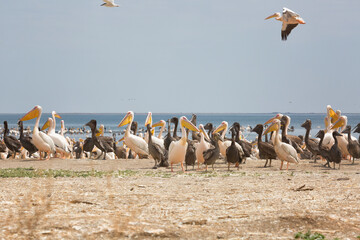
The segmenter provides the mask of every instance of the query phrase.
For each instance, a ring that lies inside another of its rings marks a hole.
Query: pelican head
[[[38,105],[36,106],[21,118],[20,121],[27,121],[35,118],[39,116],[42,111],[42,107]]]
[[[47,120],[42,127],[41,130],[42,131],[50,127],[50,119],[51,119],[52,122],[52,119],[50,118],[47,119]]]
[[[274,121],[276,119],[280,120],[283,116],[283,114],[279,113],[277,115],[265,122],[265,125],[270,123]]]
[[[347,125],[343,131],[340,133],[347,133],[345,134],[351,133],[351,126],[349,125]]]
[[[272,122],[271,126],[270,124],[269,127],[264,131],[263,135],[265,135],[269,133],[270,132],[276,131],[280,129],[280,120],[278,119],[274,119]]]
[[[310,119],[308,119],[300,126],[306,129],[311,129],[311,126],[312,124]]]
[[[200,124],[199,127],[200,133],[202,133],[203,134],[205,139],[209,141],[210,141],[210,139],[204,128],[203,124]]]
[[[166,122],[164,120],[160,120],[159,122],[153,124],[152,127],[152,128],[157,127],[162,127],[166,125]]]
[[[56,117],[57,118],[61,119],[62,118],[58,113],[57,115],[56,111],[52,111],[52,115]]]
[[[224,121],[213,131],[213,133],[217,133],[224,130],[228,128],[228,122]]]
[[[132,122],[134,117],[134,113],[131,111],[129,111],[122,120],[119,124],[118,127],[121,127],[128,124]]]
[[[91,120],[87,123],[86,122],[85,126],[89,126],[91,130],[95,130],[96,129],[97,121],[93,119]]]
[[[332,129],[334,129],[345,126],[347,123],[347,118],[345,116],[341,116],[334,124],[331,128]]]
[[[180,119],[180,122],[181,126],[185,127],[186,128],[195,132],[199,132],[200,130],[192,123],[184,116],[183,115]]]
[[[152,125],[152,113],[150,112],[149,111],[147,117],[145,121],[145,126],[150,125]]]
[[[268,16],[270,17],[265,18],[265,20],[271,19],[272,18],[276,18],[274,19],[279,20],[281,18],[281,14],[278,12],[274,13],[275,14]]]

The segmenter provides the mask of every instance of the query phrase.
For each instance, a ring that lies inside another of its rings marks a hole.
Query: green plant
[[[304,234],[305,233],[299,232],[295,234],[295,239],[312,240],[324,240],[326,239],[324,235],[321,234],[316,232],[313,235],[310,230],[308,232]]]

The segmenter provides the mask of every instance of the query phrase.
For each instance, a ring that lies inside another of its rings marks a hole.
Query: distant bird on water
[[[292,30],[299,24],[305,24],[305,21],[301,18],[299,14],[296,13],[291,10],[284,7],[283,10],[282,17],[281,14],[277,12],[270,16],[264,19],[266,20],[271,18],[275,18],[277,20],[282,22],[281,37],[283,41],[286,41]]]
[[[101,6],[110,7],[118,7],[120,6],[116,4],[115,5],[114,0],[103,0],[104,2],[105,3],[101,4]]]

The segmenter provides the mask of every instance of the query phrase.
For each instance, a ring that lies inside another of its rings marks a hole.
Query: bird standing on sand
[[[182,171],[185,172],[183,164],[184,164],[186,152],[188,144],[187,139],[187,134],[185,130],[185,128],[187,128],[193,131],[199,132],[199,129],[195,126],[184,116],[183,115],[180,119],[180,123],[182,134],[182,136],[180,140],[171,142],[169,149],[168,156],[170,157],[168,158],[171,168],[172,173],[173,171],[173,164],[181,163]]]
[[[282,170],[283,162],[284,161],[288,162],[287,163],[287,169],[285,170],[288,170],[289,164],[290,162],[298,164],[299,163],[299,159],[298,158],[297,153],[294,147],[286,143],[282,142],[279,134],[280,126],[280,121],[279,119],[275,119],[269,127],[265,130],[264,134],[266,134],[270,132],[275,131],[275,133],[273,136],[274,140],[274,147],[277,157],[281,162],[280,170]]]
[[[239,169],[239,164],[243,163],[242,162],[242,158],[241,154],[235,144],[236,130],[233,128],[231,128],[232,138],[231,144],[226,150],[226,159],[228,163],[228,171],[230,171],[230,164],[233,163],[237,164],[237,169]]]
[[[267,167],[267,164],[270,159],[269,167],[270,166],[271,168],[271,163],[272,159],[276,159],[276,153],[274,149],[274,146],[268,142],[263,142],[262,140],[263,126],[262,124],[258,124],[250,131],[255,132],[259,135],[258,136],[257,143],[259,151],[259,157],[262,159],[266,159],[266,161],[264,167]]]

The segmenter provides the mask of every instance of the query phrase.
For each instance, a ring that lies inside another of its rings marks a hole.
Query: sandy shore
[[[220,159],[214,171],[205,172],[191,171],[184,174],[180,172],[180,165],[175,168],[175,174],[164,168],[152,170],[153,160],[71,160],[51,159],[50,161],[24,160],[0,160],[0,168],[64,169],[78,171],[86,170],[115,171],[121,170],[123,174],[99,178],[94,177],[80,178],[1,178],[0,191],[0,210],[2,215],[0,237],[4,239],[90,239],[137,238],[226,239],[293,239],[296,232],[309,230],[324,234],[327,238],[354,239],[360,235],[360,165],[358,160],[354,166],[344,160],[340,170],[324,168],[321,163],[314,163],[303,159],[299,165],[291,165],[289,171],[279,171],[280,161],[274,161],[271,168],[262,168],[264,160],[249,160],[238,170],[227,171],[227,167]]]

